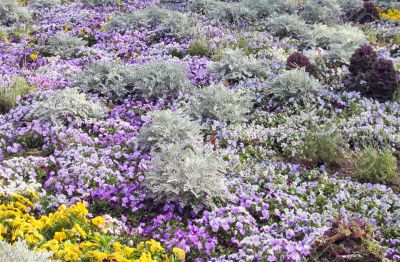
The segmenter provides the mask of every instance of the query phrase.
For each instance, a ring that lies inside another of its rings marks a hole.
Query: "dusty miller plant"
[[[121,4],[123,3],[122,0],[82,0],[82,3],[87,6],[98,6],[110,4]]]
[[[106,116],[106,109],[99,104],[88,100],[85,94],[79,93],[77,89],[73,88],[66,88],[66,89],[54,91],[47,99],[40,101],[37,104],[33,106],[32,113],[33,118],[46,122],[50,122],[56,125],[63,125],[67,122],[67,118],[70,117],[75,120],[84,121],[89,121],[101,119]]]
[[[307,4],[305,5],[303,10],[299,13],[302,18],[310,23],[321,23],[332,24],[336,22],[338,18],[341,13],[341,7],[337,0],[309,0]]]
[[[185,92],[190,85],[190,83],[187,77],[187,68],[183,65],[165,61],[151,61],[144,64],[138,65],[134,68],[134,72],[132,76],[132,80],[135,90],[139,91],[142,97],[150,99],[162,96],[176,95],[181,92]]]
[[[254,57],[250,56],[246,56],[241,50],[237,49],[225,49],[221,55],[221,60],[213,63],[209,66],[210,71],[216,74],[220,80],[225,79],[223,80],[237,81],[253,77],[262,77],[264,73],[261,63],[257,61]]]
[[[108,23],[108,27],[112,28],[129,29],[137,30],[141,28],[148,28],[155,27],[169,36],[173,36],[179,38],[184,38],[197,35],[200,31],[194,18],[190,17],[186,14],[153,6],[147,8],[124,14],[118,15],[111,21]]]
[[[15,242],[15,246],[8,243],[0,240],[0,262],[42,262],[57,261],[55,260],[50,260],[54,253],[50,252],[37,252],[29,249],[27,243],[23,240],[19,240]]]
[[[61,0],[30,0],[29,2],[29,6],[35,8],[49,8],[54,6],[58,4],[61,4]]]
[[[310,30],[308,25],[306,23],[302,18],[295,14],[292,15],[284,14],[283,15],[272,17],[266,22],[266,26],[272,30],[274,34],[280,37],[287,37],[289,36],[298,38],[306,33]]]
[[[184,116],[181,110],[174,111],[167,109],[169,110],[155,111],[146,114],[150,121],[146,122],[140,130],[138,138],[138,143],[142,149],[159,148],[161,145],[173,143],[180,143],[184,145],[190,145],[195,142],[201,141],[202,137],[200,134],[200,125],[196,122],[191,120],[188,116]]]
[[[49,38],[44,49],[46,53],[56,56],[60,56],[63,59],[68,59],[77,57],[80,50],[87,45],[86,41],[80,38],[70,35],[69,33],[61,32]]]
[[[92,92],[97,93],[104,96],[107,96],[111,94],[114,100],[119,100],[128,94],[131,90],[133,73],[133,69],[119,62],[113,62],[101,60],[92,63],[87,67],[80,73],[75,76],[75,81],[74,85],[84,92],[87,93]]]
[[[280,1],[270,0],[245,0],[241,2],[241,6],[242,5],[246,7],[251,11],[249,12],[255,13],[258,19],[267,17],[277,13],[277,14],[294,13],[296,7],[293,1],[291,0],[284,0]]]
[[[203,207],[214,209],[232,198],[227,189],[225,176],[220,172],[223,172],[226,165],[224,161],[220,159],[211,151],[204,151],[198,148],[182,147],[182,144],[166,144],[161,146],[160,151],[153,154],[152,169],[146,174],[144,182],[152,198],[159,201],[168,202],[179,201],[182,207],[189,206],[196,211]]]
[[[191,99],[188,110],[192,116],[198,119],[211,119],[229,123],[238,123],[246,121],[246,115],[250,112],[252,105],[251,99],[244,93],[237,91],[231,90],[221,84],[217,84],[206,87],[199,90],[196,93]]]
[[[16,0],[1,0],[0,3],[0,20],[3,25],[10,25],[14,23],[22,23],[27,22],[30,20],[31,16],[27,8],[23,7],[18,4]]]
[[[283,100],[294,97],[294,98],[298,98],[306,96],[309,94],[317,93],[319,89],[320,85],[319,81],[315,78],[307,73],[304,68],[298,68],[291,70],[285,71],[276,77],[271,84],[269,92],[275,97]]]

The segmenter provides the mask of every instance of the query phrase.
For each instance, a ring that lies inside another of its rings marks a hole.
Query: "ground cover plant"
[[[385,0],[234,0],[0,0],[0,262],[42,261],[163,262],[294,261],[400,261],[400,6],[397,1]]]

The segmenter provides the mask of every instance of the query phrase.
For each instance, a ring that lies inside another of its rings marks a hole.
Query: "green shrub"
[[[194,40],[190,45],[188,49],[188,53],[192,56],[207,56],[211,55],[211,52],[205,41],[199,40]]]
[[[0,90],[0,104],[1,110],[2,112],[6,112],[15,107],[16,105],[16,100],[19,96],[21,97],[35,90],[34,86],[29,85],[24,77],[19,76],[14,78],[11,84],[1,89]]]
[[[397,160],[395,156],[388,150],[380,151],[378,149],[371,147],[367,147],[359,153],[357,160],[355,164],[356,173],[358,177],[361,181],[375,183],[385,183],[390,184],[396,181],[399,176],[398,173]]]
[[[308,131],[304,140],[303,150],[303,154],[304,160],[308,161],[314,165],[326,164],[332,166],[340,164],[342,156],[343,139],[339,132],[325,128],[321,129],[313,129]]]

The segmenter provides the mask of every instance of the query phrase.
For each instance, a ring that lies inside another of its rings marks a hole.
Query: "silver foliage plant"
[[[302,68],[296,68],[298,69],[284,71],[283,73],[274,78],[272,83],[271,83],[269,92],[275,97],[279,99],[283,100],[291,98],[298,98],[305,97],[310,94],[314,94],[318,92],[320,88],[320,84],[318,80],[312,76],[311,76]]]
[[[167,109],[169,110],[153,111],[147,114],[149,121],[143,125],[139,132],[138,141],[139,146],[144,149],[159,148],[161,145],[173,143],[180,143],[184,145],[189,145],[202,140],[200,125],[196,121],[192,121],[188,116],[183,115],[181,110],[174,111]]]
[[[47,99],[40,101],[33,106],[32,113],[33,118],[46,122],[50,122],[56,125],[64,125],[67,121],[67,117],[71,117],[76,120],[87,121],[102,119],[106,116],[106,109],[102,106],[87,99],[86,95],[81,93],[75,88],[66,88],[66,89],[54,91]]]
[[[129,29],[138,30],[142,28],[150,28],[155,26],[169,36],[173,36],[179,38],[191,37],[199,34],[200,30],[197,22],[194,18],[189,16],[186,14],[167,9],[160,8],[155,6],[152,6],[147,8],[124,14],[118,15],[108,23],[108,27],[112,28]]]
[[[151,61],[146,63],[135,66],[132,78],[132,82],[135,90],[139,92],[142,97],[149,99],[164,96],[175,95],[181,92],[186,92],[190,85],[187,75],[187,70],[186,66],[166,61]]]
[[[44,49],[44,51],[50,54],[55,56],[59,56],[63,59],[68,59],[77,57],[80,50],[87,45],[87,41],[84,40],[78,37],[73,36],[68,33],[61,32],[49,38]]]
[[[160,151],[154,153],[152,163],[153,166],[145,176],[144,183],[153,199],[165,202],[170,202],[179,201],[182,207],[189,206],[194,210],[197,211],[203,207],[214,209],[226,202],[230,201],[232,197],[228,191],[226,184],[226,179],[223,173],[226,166],[225,162],[219,158],[211,151],[205,151],[201,148],[182,147],[182,144],[169,144],[161,145]]]
[[[271,29],[275,35],[282,37],[287,37],[289,36],[298,38],[303,35],[307,33],[310,29],[304,20],[296,14],[291,15],[287,14],[283,14],[281,15],[272,17],[266,21],[266,26]]]
[[[338,19],[342,11],[341,7],[337,0],[309,0],[307,4],[305,5],[303,10],[300,12],[300,16],[305,20],[310,23],[321,23],[332,24],[338,21]]]
[[[131,91],[133,72],[132,68],[119,62],[112,61],[98,60],[100,61],[93,62],[80,73],[75,76],[75,81],[74,86],[86,93],[92,92],[97,93],[103,96],[111,95],[115,100],[121,99],[125,96]]]
[[[29,249],[27,243],[23,240],[19,240],[15,242],[15,246],[8,243],[0,240],[0,262],[42,262],[57,261],[51,259],[54,253],[50,252],[37,252]]]
[[[58,4],[61,4],[61,0],[30,0],[29,2],[29,6],[35,8],[49,8],[54,6]]]
[[[28,9],[19,5],[16,0],[1,0],[0,3],[0,20],[2,24],[6,25],[10,25],[14,23],[23,23],[28,22],[31,18],[30,11],[29,13]]]
[[[328,56],[331,60],[343,62],[348,63],[351,56],[358,47],[368,42],[367,38],[362,30],[349,24],[337,25],[333,26],[329,26],[321,24],[315,24],[313,29],[308,31],[304,36],[304,40],[306,41],[306,45],[314,47],[322,47],[328,51]]]
[[[296,6],[293,0],[283,0],[279,1],[273,0],[245,0],[240,3],[242,5],[246,7],[251,11],[249,12],[255,13],[257,19],[258,18],[265,18],[271,15],[276,14],[285,14],[283,13],[291,14],[295,12],[296,10]]]
[[[259,77],[263,76],[264,72],[263,68],[261,63],[257,61],[254,57],[250,56],[246,56],[241,50],[237,49],[228,49],[223,50],[221,56],[221,60],[212,63],[209,68],[211,72],[215,73],[220,80],[226,80],[237,81],[253,77]]]
[[[229,123],[238,123],[246,121],[246,115],[250,112],[252,105],[250,97],[246,94],[239,91],[231,90],[221,84],[216,84],[198,90],[191,99],[188,108],[190,115],[197,119],[211,119]]]
[[[122,1],[120,0],[82,0],[82,3],[87,6],[98,6],[110,4],[122,4]]]

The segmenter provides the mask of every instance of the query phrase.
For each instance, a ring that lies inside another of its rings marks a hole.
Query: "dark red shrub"
[[[359,13],[356,19],[357,21],[355,22],[363,23],[367,23],[372,22],[379,19],[379,13],[374,3],[368,0],[364,0],[364,3],[363,8]]]
[[[349,70],[352,76],[357,76],[360,74],[368,74],[370,71],[374,62],[377,60],[377,54],[370,45],[364,45],[360,47],[359,47],[353,54],[350,60]]]
[[[397,74],[394,68],[393,62],[391,60],[383,59],[379,59],[372,65],[372,69],[367,80],[368,88],[366,95],[373,98],[380,100],[388,100],[392,99],[395,92],[398,86]]]
[[[310,62],[308,58],[300,52],[294,52],[287,58],[286,69],[290,70],[291,69],[304,67],[307,68],[310,66]]]

